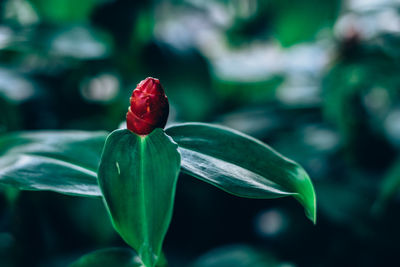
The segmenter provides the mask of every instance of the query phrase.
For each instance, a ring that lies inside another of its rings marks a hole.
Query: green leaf
[[[293,196],[304,206],[307,217],[315,223],[316,219],[316,197],[312,183],[308,175],[300,165],[284,157],[267,145],[258,140],[237,131],[224,127],[200,123],[186,123],[173,126],[165,131],[178,143],[182,159],[181,167],[182,171],[211,184],[229,193],[242,197],[267,199],[288,196]]]
[[[157,129],[147,136],[139,136],[125,129],[112,132],[107,138],[104,148],[98,173],[99,183],[102,192],[114,226],[117,231],[128,244],[137,251],[144,264],[149,267],[154,266],[159,259],[163,241],[171,220],[176,186],[180,167],[180,156],[175,143],[161,129]]]
[[[101,151],[104,144],[107,132],[61,131],[44,131],[42,132],[20,132],[12,133],[0,136],[0,184],[12,186],[22,190],[47,190],[70,195],[91,196],[102,196],[98,186],[96,173],[100,159]]]
[[[136,253],[132,249],[124,248],[106,248],[108,249],[103,249],[92,252],[83,256],[78,260],[70,265],[68,267],[117,267],[115,266],[122,267],[139,267],[143,265],[140,259]]]

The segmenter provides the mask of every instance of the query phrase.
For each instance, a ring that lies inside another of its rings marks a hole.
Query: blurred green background
[[[173,220],[164,245],[165,252],[171,266],[227,266],[397,266],[400,246],[400,157],[400,2],[395,0],[234,0],[230,1],[172,0],[144,1],[122,0],[0,0],[0,133],[22,130],[56,129],[113,130],[123,124],[131,92],[139,81],[149,76],[160,78],[171,103],[170,123],[192,121],[210,122],[226,125],[261,139],[305,167],[317,188],[318,220],[316,227],[308,222],[299,204],[291,198],[272,200],[251,200],[234,197],[185,175],[181,175],[178,186]],[[0,266],[65,266],[85,253],[101,248],[125,245],[112,228],[102,202],[94,199],[83,199],[43,192],[22,192],[0,187]]]

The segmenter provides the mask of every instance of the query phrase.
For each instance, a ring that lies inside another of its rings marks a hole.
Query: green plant
[[[316,219],[316,200],[313,186],[307,174],[301,166],[284,157],[262,142],[244,134],[225,127],[202,123],[187,123],[175,125],[163,130],[168,114],[168,101],[158,80],[149,78],[139,84],[131,98],[131,106],[127,115],[128,129],[120,129],[108,134],[104,132],[61,131],[27,132],[11,133],[0,137],[0,183],[24,190],[50,190],[60,193],[81,196],[103,198],[115,229],[119,234],[135,251],[124,249],[111,249],[95,252],[83,257],[70,266],[166,266],[166,260],[162,253],[162,244],[171,220],[177,180],[180,171],[213,185],[227,192],[241,197],[265,199],[293,196],[304,206],[307,217],[315,223]]]

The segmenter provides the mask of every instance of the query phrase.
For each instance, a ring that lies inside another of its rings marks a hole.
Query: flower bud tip
[[[139,135],[146,135],[152,132],[156,128],[164,128],[166,124],[169,112],[169,104],[168,99],[159,80],[154,78],[148,77],[137,85],[130,98],[130,106],[127,113],[127,128],[131,131]]]

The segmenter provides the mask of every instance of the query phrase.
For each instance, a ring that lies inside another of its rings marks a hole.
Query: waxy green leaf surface
[[[98,250],[85,255],[73,263],[68,266],[70,267],[139,267],[143,266],[142,262],[136,253],[132,249],[124,248],[108,248],[106,249]]]
[[[179,150],[182,156],[182,170],[202,180],[212,184],[232,194],[244,197],[257,198],[273,198],[287,196],[295,196],[303,205],[309,218],[315,221],[315,193],[311,182],[305,171],[297,164],[285,158],[263,143],[239,132],[222,127],[206,124],[192,123],[178,125],[165,130],[180,146]],[[96,177],[96,172],[100,159],[101,151],[108,133],[102,132],[64,131],[42,131],[38,132],[21,132],[7,134],[0,136],[0,184],[8,185],[24,190],[48,190],[60,193],[83,196],[101,196]]]
[[[182,159],[182,171],[220,188],[225,191],[238,196],[252,198],[260,198],[264,199],[288,196],[293,196],[304,206],[307,217],[314,222],[316,221],[316,199],[313,185],[308,175],[301,166],[281,155],[264,143],[240,132],[224,127],[200,123],[187,123],[170,127],[166,131],[178,144]]]
[[[22,190],[47,190],[65,194],[84,196],[102,196],[98,187],[96,174],[107,132],[61,131],[41,131],[39,132],[21,132],[6,134],[0,136],[0,184],[12,186]]]
[[[175,194],[176,185],[180,168],[180,155],[177,149],[177,145],[161,129],[157,129],[147,136],[139,136],[128,130],[116,130],[107,137],[98,173],[99,183],[115,229],[128,244],[137,251],[144,264],[149,267],[154,266],[159,259],[163,241],[171,220]]]

